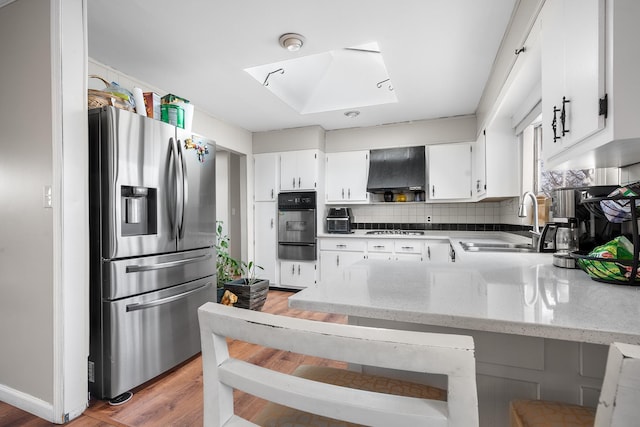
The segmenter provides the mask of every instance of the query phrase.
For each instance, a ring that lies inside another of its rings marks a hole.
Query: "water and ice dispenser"
[[[134,186],[121,186],[121,228],[123,236],[127,236],[153,234],[157,234],[157,220],[156,197],[157,190],[153,188]]]

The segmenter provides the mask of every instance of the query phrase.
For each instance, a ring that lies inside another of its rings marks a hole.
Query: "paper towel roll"
[[[141,115],[146,117],[146,111],[143,92],[140,88],[134,86],[133,91],[133,95],[136,107],[136,112]]]

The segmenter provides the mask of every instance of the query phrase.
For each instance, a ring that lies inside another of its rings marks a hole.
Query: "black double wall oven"
[[[292,260],[311,261],[317,259],[316,241],[317,237],[316,214],[316,192],[288,192],[278,194],[278,258],[282,260]]]

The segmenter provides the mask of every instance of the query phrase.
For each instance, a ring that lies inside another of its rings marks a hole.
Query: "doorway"
[[[247,260],[246,235],[246,223],[247,219],[246,212],[246,155],[242,155],[226,150],[218,148],[216,152],[216,221],[222,222],[223,234],[229,237],[229,255],[236,259]]]

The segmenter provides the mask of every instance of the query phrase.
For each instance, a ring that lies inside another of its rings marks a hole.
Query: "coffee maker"
[[[605,219],[597,216],[580,203],[583,198],[606,196],[618,186],[599,186],[559,188],[552,190],[551,215],[554,221],[546,225],[541,236],[542,250],[546,252],[553,252],[553,265],[562,268],[578,268],[575,259],[570,256],[571,252],[582,250],[588,251],[612,238],[618,231],[612,229],[612,225]]]

